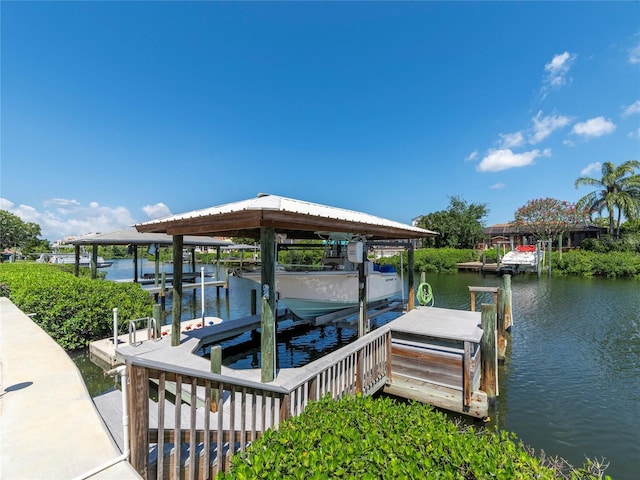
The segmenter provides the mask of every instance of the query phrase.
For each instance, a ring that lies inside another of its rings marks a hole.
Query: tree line
[[[580,177],[574,183],[575,188],[590,186],[597,188],[581,198],[576,203],[550,198],[532,199],[515,211],[512,222],[526,232],[541,240],[555,238],[582,223],[592,223],[602,227],[606,225],[611,242],[619,239],[624,228],[622,220],[626,218],[627,230],[640,233],[640,176],[637,172],[640,167],[640,161],[630,160],[617,166],[611,162],[606,162],[602,165],[600,178]],[[423,247],[473,248],[484,239],[483,230],[485,219],[489,212],[487,204],[467,202],[459,196],[450,196],[447,209],[420,216],[415,224],[419,227],[438,232],[438,236],[423,240]]]
[[[579,224],[587,221],[600,226],[606,225],[611,240],[618,240],[624,230],[622,220],[626,218],[627,230],[640,233],[640,176],[637,172],[640,167],[640,160],[629,160],[617,166],[611,162],[606,162],[602,165],[600,178],[580,177],[574,183],[575,188],[587,186],[596,188],[574,203],[550,198],[533,199],[517,209],[512,222],[539,239],[555,238]],[[489,211],[487,204],[468,202],[458,195],[449,197],[449,204],[446,209],[426,214],[419,217],[416,223],[419,227],[438,232],[439,236],[423,239],[422,247],[471,249],[484,240],[483,228]],[[15,249],[25,254],[50,250],[50,246],[47,240],[40,239],[41,227],[35,223],[22,221],[19,217],[5,210],[0,210],[0,250]]]

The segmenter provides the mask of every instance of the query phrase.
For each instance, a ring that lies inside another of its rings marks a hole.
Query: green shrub
[[[453,272],[457,271],[457,263],[469,262],[474,260],[478,257],[474,250],[468,249],[440,248],[425,248],[415,250],[414,255],[414,270],[420,272]],[[398,254],[394,256],[382,258],[377,261],[381,264],[390,264],[395,266],[398,271],[400,271],[400,258]],[[406,270],[408,263],[407,252],[403,252],[403,265]]]
[[[414,402],[399,402],[387,397],[375,399],[358,395],[336,401],[329,398],[310,404],[301,415],[281,423],[278,430],[269,430],[245,451],[235,455],[229,472],[220,474],[219,479],[289,478],[298,479],[353,478],[363,479],[428,478],[441,479],[547,479],[558,478],[558,471],[547,466],[511,434],[505,431],[478,430],[472,427],[460,428],[440,412],[427,405]],[[572,478],[597,478],[587,473]]]
[[[640,277],[640,255],[632,252],[616,251],[611,251],[606,253],[582,250],[572,250],[562,254],[562,259],[558,259],[556,252],[553,258],[553,267],[557,273],[563,274],[586,276],[629,277]]]
[[[75,276],[69,272],[66,265],[53,265],[29,263],[0,264],[0,282],[9,286],[11,301],[25,313],[35,314],[32,318],[39,325],[57,342],[65,349],[76,349],[86,346],[91,341],[112,336],[113,320],[113,308],[117,307],[120,321],[120,331],[124,333],[126,320],[152,315],[152,297],[136,284],[118,283]]]

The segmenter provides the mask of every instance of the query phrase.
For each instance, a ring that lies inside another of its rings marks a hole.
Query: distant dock
[[[465,262],[461,263],[457,263],[456,266],[459,271],[473,271],[482,273],[486,272],[497,273],[499,270],[499,265],[496,263],[470,262]]]

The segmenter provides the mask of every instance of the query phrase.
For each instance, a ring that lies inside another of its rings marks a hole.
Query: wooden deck
[[[474,271],[482,273],[487,272],[497,273],[499,270],[499,265],[496,263],[492,263],[472,262],[464,262],[462,263],[457,263],[457,269],[459,270]]]
[[[231,456],[256,438],[267,428],[276,428],[281,421],[300,414],[309,403],[328,394],[335,398],[359,392],[368,396],[383,389],[387,393],[426,402],[442,408],[480,418],[488,416],[489,398],[482,388],[484,370],[481,321],[481,313],[430,307],[424,307],[409,312],[338,350],[302,367],[279,370],[273,383],[262,383],[260,369],[238,370],[222,367],[221,375],[210,373],[210,361],[195,354],[205,345],[220,341],[224,336],[220,328],[226,324],[226,332],[241,331],[234,329],[256,327],[258,319],[245,318],[246,325],[227,321],[214,327],[182,333],[180,345],[173,347],[167,339],[120,346],[117,351],[126,361],[130,385],[132,455],[131,462],[142,476],[152,478],[212,478],[219,470],[228,468]],[[150,384],[155,385],[157,402],[150,400]],[[157,460],[158,452],[163,452],[161,461]],[[174,448],[179,438],[180,448]]]

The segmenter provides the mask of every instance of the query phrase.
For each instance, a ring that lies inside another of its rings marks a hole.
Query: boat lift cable
[[[432,289],[429,283],[424,282],[419,285],[417,293],[417,299],[421,306],[434,306],[434,298],[433,294]]]

